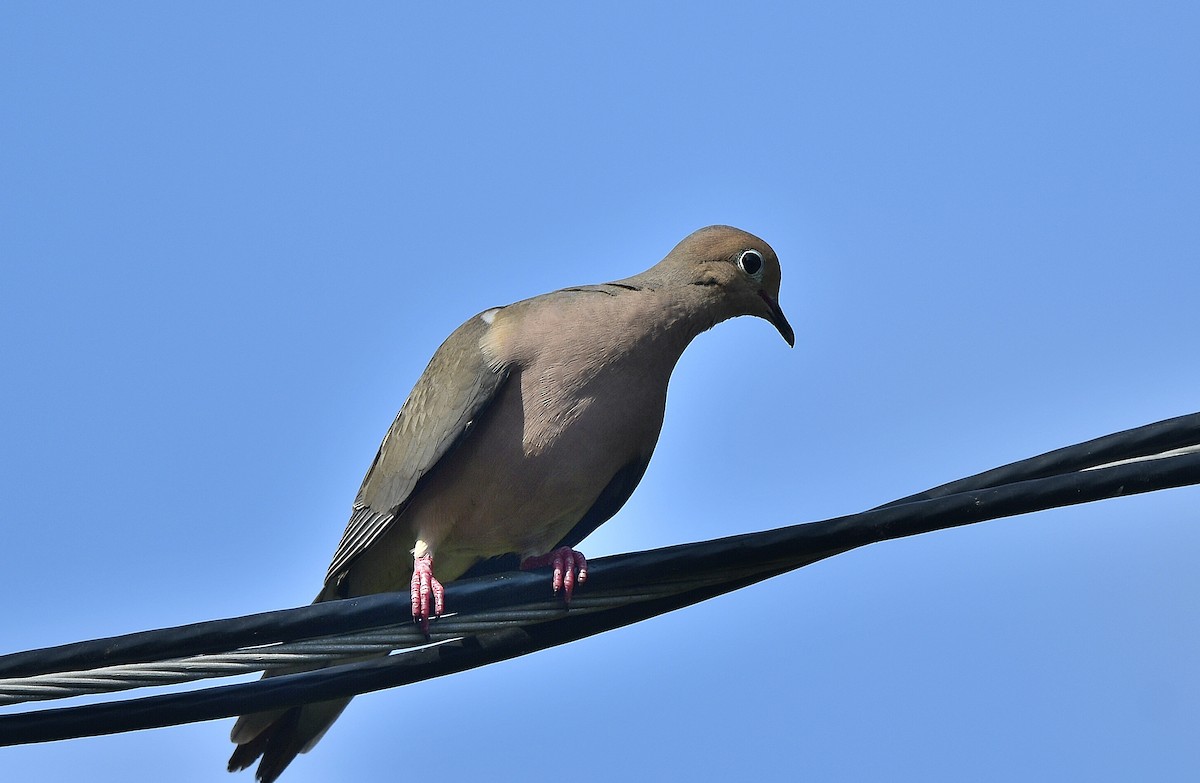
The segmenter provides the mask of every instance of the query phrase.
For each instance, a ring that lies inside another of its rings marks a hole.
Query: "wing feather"
[[[474,424],[495,399],[509,375],[509,366],[489,359],[481,345],[492,320],[476,316],[455,330],[437,350],[387,432],[355,500],[351,516],[327,573],[326,582],[338,579],[355,559],[385,533],[419,490],[423,478],[469,434]]]

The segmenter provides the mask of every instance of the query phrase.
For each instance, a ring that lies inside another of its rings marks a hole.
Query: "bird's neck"
[[[695,337],[726,318],[713,307],[711,292],[702,286],[693,285],[657,286],[651,281],[640,281],[637,290],[622,290],[618,301],[611,302],[614,316],[629,319],[628,333],[637,335],[638,350],[658,357],[672,368],[687,347]],[[629,285],[638,284],[622,282]]]

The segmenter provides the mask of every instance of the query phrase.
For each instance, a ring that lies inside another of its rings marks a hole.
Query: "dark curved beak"
[[[760,291],[760,296],[767,305],[771,315],[768,320],[774,325],[790,347],[794,347],[795,338],[794,331],[783,312],[778,302],[764,291]]]

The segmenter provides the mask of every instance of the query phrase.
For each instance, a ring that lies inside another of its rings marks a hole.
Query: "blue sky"
[[[0,12],[0,356],[0,492],[6,572],[0,647],[6,651],[301,604],[316,594],[360,480],[390,420],[439,341],[476,311],[564,286],[620,278],[644,269],[697,226],[729,222],[765,237],[783,259],[782,303],[799,335],[790,352],[768,324],[741,318],[697,339],[675,371],[661,444],[638,493],[583,549],[591,557],[840,515],[1048,449],[1198,409],[1197,308],[1200,199],[1200,13],[1189,3],[644,4],[616,4],[7,4]],[[316,750],[292,765],[285,782],[434,774],[443,779],[757,778],[763,780],[1187,780],[1200,775],[1199,491],[1186,489],[979,525],[870,547],[669,616],[509,663],[358,699]],[[12,780],[245,781],[225,775],[229,721],[0,751]]]

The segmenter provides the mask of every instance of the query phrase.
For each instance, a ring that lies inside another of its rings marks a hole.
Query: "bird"
[[[429,620],[445,612],[443,583],[460,578],[496,558],[516,556],[523,570],[553,565],[551,588],[567,602],[587,577],[587,559],[574,547],[624,505],[644,475],[663,423],[668,384],[677,361],[695,336],[730,318],[747,315],[767,320],[792,347],[796,337],[779,304],[780,266],[776,252],[759,237],[728,225],[701,227],[680,241],[663,259],[639,274],[612,282],[566,288],[479,313],[458,327],[438,348],[390,426],[361,485],[316,602],[409,588],[413,619],[427,629]],[[347,698],[241,716],[230,733],[236,747],[227,765],[230,772],[248,768],[261,757],[255,776],[264,783],[275,781],[297,754],[310,750],[349,703]]]

